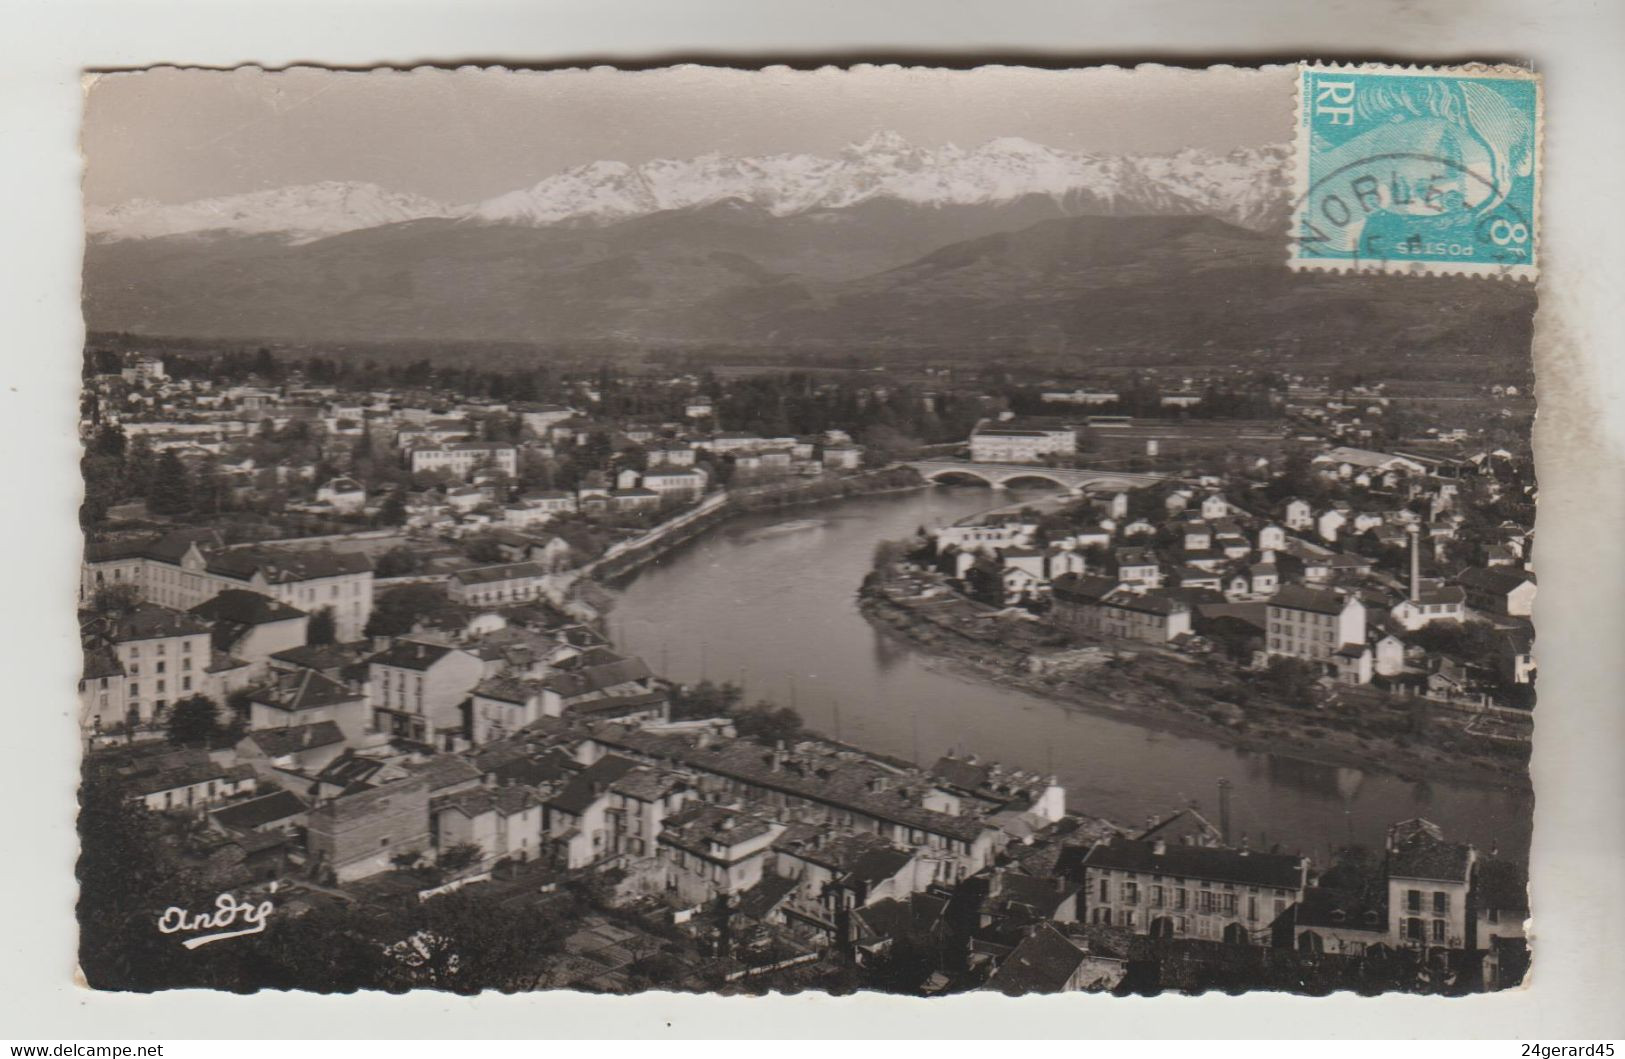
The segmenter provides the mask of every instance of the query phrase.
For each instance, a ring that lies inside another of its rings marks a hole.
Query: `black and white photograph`
[[[1541,947],[1528,929],[1537,719],[1534,418],[1541,121],[1539,77],[1522,67],[1243,65],[1202,69],[888,66],[517,70],[143,69],[85,76],[82,452],[77,967],[92,991],[825,994],[1476,994],[1520,989]]]

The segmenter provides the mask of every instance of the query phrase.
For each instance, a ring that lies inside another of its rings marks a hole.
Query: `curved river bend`
[[[855,499],[738,518],[664,556],[621,583],[611,628],[618,641],[672,680],[732,680],[745,686],[747,699],[794,705],[811,727],[851,744],[928,764],[950,749],[1060,777],[1072,808],[1127,824],[1194,802],[1217,822],[1218,780],[1232,782],[1232,831],[1265,846],[1279,842],[1323,860],[1331,847],[1351,840],[1379,845],[1387,823],[1420,814],[1442,825],[1451,837],[1522,856],[1529,846],[1533,800],[1527,789],[1407,781],[1385,774],[1321,765],[1282,755],[1240,751],[1196,738],[1167,735],[949,673],[930,657],[873,628],[856,608],[856,593],[879,541],[907,537],[918,527],[943,525],[991,507],[987,489],[939,489]]]

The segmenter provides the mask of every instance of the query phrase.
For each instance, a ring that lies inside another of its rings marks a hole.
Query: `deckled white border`
[[[1541,262],[1542,198],[1544,181],[1544,82],[1535,71],[1503,64],[1473,63],[1445,66],[1306,62],[1297,64],[1295,82],[1291,171],[1293,175],[1292,208],[1287,236],[1287,264],[1293,271],[1347,274],[1393,274],[1443,276],[1481,276],[1505,280],[1533,282],[1538,279]],[[1531,261],[1512,265],[1485,262],[1401,260],[1378,261],[1357,259],[1351,261],[1298,256],[1302,212],[1310,207],[1310,160],[1313,136],[1306,117],[1303,73],[1312,70],[1356,73],[1369,76],[1463,76],[1535,82],[1535,178],[1531,217]]]
[[[0,106],[14,211],[0,213],[10,252],[0,256],[0,287],[13,296],[0,422],[12,460],[11,606],[0,612],[16,761],[0,772],[13,810],[12,846],[24,863],[0,875],[10,919],[0,989],[9,1006],[6,1031],[39,1039],[296,1037],[851,1036],[1002,1037],[1519,1037],[1549,1040],[1620,1035],[1617,998],[1625,993],[1617,886],[1625,786],[1617,749],[1625,743],[1625,627],[1622,481],[1625,473],[1625,318],[1616,312],[1619,254],[1598,233],[1625,230],[1625,211],[1606,178],[1625,167],[1625,134],[1611,113],[1625,83],[1599,10],[1578,0],[1556,0],[1537,9],[1480,3],[1446,14],[1444,7],[1375,2],[1360,11],[1272,0],[1237,9],[1200,0],[1070,6],[1002,0],[993,19],[928,0],[866,6],[856,22],[822,1],[789,0],[748,10],[711,0],[599,3],[594,13],[526,22],[510,5],[426,0],[383,16],[369,3],[298,9],[276,0],[179,0],[160,17],[142,5],[98,8],[94,18],[66,3],[31,0],[34,11],[13,9]],[[178,60],[209,64],[325,62],[353,67],[426,55],[656,58],[677,52],[852,53],[867,47],[1026,50],[1081,64],[1093,56],[1182,55],[1195,64],[1213,57],[1328,53],[1515,54],[1537,59],[1547,79],[1552,157],[1574,160],[1552,172],[1537,342],[1542,416],[1536,431],[1542,490],[1539,536],[1542,694],[1548,709],[1537,732],[1535,897],[1543,909],[1534,985],[1522,993],[1445,1002],[1409,997],[1308,999],[1271,995],[1138,1000],[970,997],[949,1001],[798,998],[745,1003],[686,997],[350,997],[93,994],[66,984],[57,954],[71,948],[71,831],[64,827],[78,751],[65,694],[79,667],[73,623],[40,602],[71,592],[78,563],[76,446],[59,432],[76,407],[79,318],[78,74],[82,66],[131,67]]]

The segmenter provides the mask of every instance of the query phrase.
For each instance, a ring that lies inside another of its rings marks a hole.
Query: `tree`
[[[803,730],[803,720],[797,711],[789,707],[776,707],[764,702],[734,714],[734,727],[739,737],[753,739],[765,745],[772,746],[779,742],[792,743],[801,737]]]
[[[420,572],[423,567],[422,556],[414,549],[401,544],[381,554],[375,562],[374,573],[375,578],[391,578],[409,576]]]
[[[197,747],[207,746],[214,738],[219,730],[219,707],[213,700],[199,693],[176,702],[170,709],[167,732],[168,740],[175,745]]]
[[[336,621],[332,607],[321,607],[310,614],[307,630],[307,643],[313,645],[322,645],[336,643]]]
[[[126,614],[135,609],[142,601],[142,591],[136,584],[128,582],[116,582],[103,585],[96,590],[92,598],[91,609],[100,615],[111,616]]]
[[[1318,672],[1315,666],[1303,660],[1281,656],[1271,657],[1263,675],[1263,683],[1275,696],[1295,706],[1306,706],[1311,704],[1315,693]]]
[[[431,585],[406,585],[384,591],[375,600],[372,614],[365,629],[367,636],[395,636],[409,633],[418,622],[426,618],[453,610],[455,606],[446,596],[442,588]]]
[[[190,511],[193,503],[193,494],[191,478],[184,464],[174,450],[170,449],[159,454],[146,498],[150,509],[156,514],[167,515],[180,515]]]
[[[77,923],[79,927],[79,963],[91,987],[99,989],[148,991],[194,984],[197,965],[187,952],[155,929],[156,918],[166,906],[198,907],[192,899],[199,889],[199,881],[165,858],[158,818],[130,795],[113,771],[88,764],[80,795]]]
[[[671,694],[671,715],[673,720],[689,720],[721,717],[732,713],[742,701],[742,690],[738,685],[731,683],[716,684],[708,680],[703,680],[696,685],[675,687]]]
[[[464,842],[453,845],[440,854],[438,861],[439,867],[449,874],[455,874],[479,863],[485,854],[479,843]]]
[[[392,526],[399,526],[405,523],[407,515],[404,498],[400,490],[393,490],[380,505],[376,517],[377,522],[381,525]]]

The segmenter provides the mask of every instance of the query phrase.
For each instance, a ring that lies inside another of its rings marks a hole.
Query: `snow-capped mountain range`
[[[658,159],[639,165],[600,160],[549,176],[530,187],[471,204],[452,205],[359,182],[325,182],[169,205],[143,200],[86,210],[90,235],[108,241],[215,232],[246,235],[275,233],[297,243],[398,222],[432,218],[531,226],[608,224],[669,210],[683,210],[735,199],[782,217],[888,199],[924,207],[998,204],[1043,195],[1079,212],[1207,214],[1254,228],[1277,222],[1285,189],[1286,147],[1272,145],[1220,153],[1191,149],[1164,156],[1117,156],[1060,150],[1017,138],[997,138],[974,148],[916,146],[894,133],[878,133],[830,158],[796,153],[742,158],[710,154],[684,160]]]

